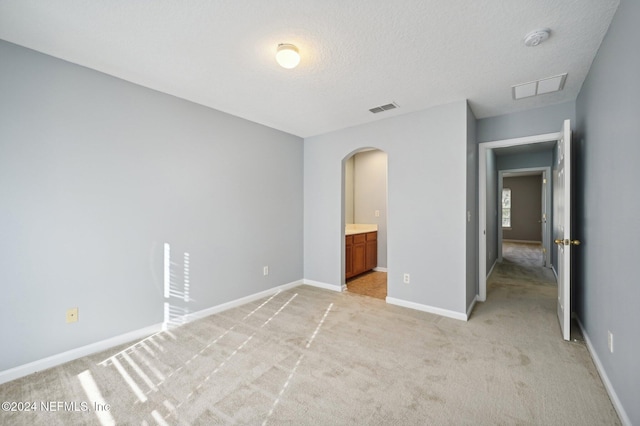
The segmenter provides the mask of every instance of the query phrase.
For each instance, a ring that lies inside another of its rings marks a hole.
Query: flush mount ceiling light
[[[562,90],[566,81],[567,73],[522,84],[512,86],[512,91],[513,99],[515,100],[558,91]]]
[[[528,47],[533,47],[537,46],[549,38],[551,30],[547,28],[542,28],[544,29],[539,29],[531,32],[526,35],[524,39],[524,44]]]
[[[282,43],[278,45],[276,56],[276,60],[280,66],[287,69],[291,69],[296,67],[300,61],[300,57],[298,49],[295,45]]]

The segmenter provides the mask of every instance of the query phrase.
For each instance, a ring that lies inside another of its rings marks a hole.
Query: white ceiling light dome
[[[276,56],[276,60],[280,66],[287,69],[291,69],[296,67],[300,61],[300,57],[298,49],[295,45],[291,44],[282,43],[278,45]]]
[[[531,32],[526,35],[524,39],[524,44],[528,47],[533,47],[537,46],[548,39],[550,36],[551,30],[548,28],[542,28],[544,29],[539,29]]]

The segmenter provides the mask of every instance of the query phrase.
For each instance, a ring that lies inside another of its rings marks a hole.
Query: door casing
[[[478,155],[479,165],[478,169],[479,176],[478,180],[479,206],[478,219],[479,223],[478,232],[479,230],[478,241],[479,245],[478,250],[478,301],[486,301],[487,264],[486,266],[487,252],[487,237],[486,233],[487,227],[487,217],[486,213],[487,203],[487,193],[486,189],[487,179],[487,151],[497,148],[525,145],[557,141],[562,137],[562,132],[549,133],[531,136],[480,143]]]

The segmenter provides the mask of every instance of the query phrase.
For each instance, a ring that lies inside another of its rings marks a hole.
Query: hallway
[[[503,242],[503,261],[497,263],[487,281],[487,300],[481,306],[490,310],[501,310],[507,308],[510,312],[509,316],[497,315],[504,321],[511,321],[517,318],[527,318],[530,326],[524,329],[534,334],[530,336],[520,336],[524,338],[533,339],[538,335],[543,334],[555,341],[562,341],[562,335],[558,321],[556,310],[556,306],[558,294],[556,278],[552,270],[542,266],[542,248],[540,244],[514,242]],[[579,329],[574,332],[572,323],[572,335],[578,340],[583,340],[579,334]],[[479,312],[476,308],[474,316]]]
[[[487,283],[488,298],[502,297],[504,292],[505,298],[512,298],[516,294],[527,294],[529,299],[532,303],[537,299],[548,299],[557,300],[557,281],[552,269],[543,267],[543,260],[542,245],[533,243],[503,242],[503,263],[497,263]],[[584,337],[576,321],[572,318],[571,325],[571,342],[584,344]],[[552,332],[556,333],[556,326],[551,327]]]
[[[503,242],[503,263],[497,263],[488,281],[513,280],[536,284],[557,286],[556,279],[552,269],[543,266],[543,260],[542,245],[534,243],[510,242]]]

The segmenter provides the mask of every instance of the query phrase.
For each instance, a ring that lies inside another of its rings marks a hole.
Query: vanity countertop
[[[345,227],[345,236],[370,232],[374,232],[378,230],[378,224],[347,224]]]

